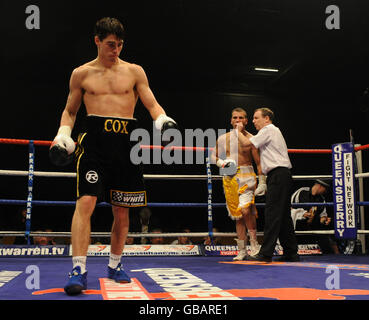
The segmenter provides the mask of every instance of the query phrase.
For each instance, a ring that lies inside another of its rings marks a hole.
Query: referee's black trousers
[[[272,257],[273,255],[277,240],[279,238],[280,243],[283,248],[283,254],[289,256],[297,254],[297,244],[291,214],[291,209],[292,179],[291,173],[289,169],[285,167],[277,167],[269,172],[267,176],[267,188],[265,209],[264,213],[265,219],[263,243],[259,253],[268,257]]]

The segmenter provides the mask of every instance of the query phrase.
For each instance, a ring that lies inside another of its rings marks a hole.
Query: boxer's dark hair
[[[260,111],[263,117],[267,117],[267,115],[272,123],[274,119],[274,113],[271,109],[264,107],[260,108],[259,108],[254,111]]]
[[[108,35],[112,34],[116,36],[118,38],[124,40],[125,32],[124,28],[121,22],[117,19],[115,18],[105,17],[97,21],[94,30],[94,35],[97,36],[102,42]]]

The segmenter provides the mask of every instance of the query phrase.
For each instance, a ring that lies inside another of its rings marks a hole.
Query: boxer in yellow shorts
[[[212,159],[220,169],[220,174],[223,175],[223,185],[228,213],[231,219],[236,220],[237,243],[239,250],[238,255],[233,260],[243,260],[247,255],[246,245],[247,241],[247,230],[250,238],[251,256],[258,253],[260,246],[257,241],[256,232],[256,222],[257,212],[255,204],[255,195],[258,196],[264,195],[266,190],[266,181],[261,172],[260,159],[258,149],[252,146],[245,148],[239,146],[238,140],[232,131],[218,137],[217,144]],[[243,129],[240,133],[252,138],[252,135],[244,129],[247,124],[247,114],[245,110],[241,108],[236,108],[232,110],[231,123],[234,130],[238,124],[243,124]],[[253,160],[256,164],[259,180],[258,185],[252,162]]]
[[[250,209],[251,213],[256,216],[257,212],[255,204],[255,199],[254,192],[256,188],[257,182],[256,175],[252,166],[242,166],[237,168],[236,174],[233,176],[223,176],[223,185],[228,213],[231,219],[238,220],[242,218],[242,209]]]

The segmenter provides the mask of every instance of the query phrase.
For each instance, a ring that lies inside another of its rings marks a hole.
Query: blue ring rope
[[[148,207],[196,207],[201,208],[208,207],[208,203],[187,203],[154,202],[150,203],[146,203]],[[63,201],[41,200],[32,200],[32,205],[41,206],[53,206],[51,205],[60,206],[74,206],[76,203],[76,201]],[[295,207],[301,207],[324,206],[334,206],[333,202],[319,203],[312,202],[310,203],[294,203],[290,206]],[[7,199],[0,199],[0,204],[11,205],[23,205],[27,204],[27,200]],[[97,206],[102,207],[108,207],[112,205],[105,202],[97,203]],[[224,207],[227,205],[224,203],[212,203],[212,207]],[[362,201],[356,203],[360,206],[369,206],[369,201]],[[264,207],[266,203],[256,203],[255,205],[258,207]]]
[[[33,190],[35,149],[33,140],[29,140],[29,161],[28,184],[28,195],[26,200],[0,199],[0,204],[21,205],[27,204],[27,212],[25,225],[26,225],[25,237],[27,238],[27,243],[30,244],[31,219],[32,205],[41,205],[75,206],[76,202],[74,201],[57,201],[33,200]],[[208,228],[212,245],[213,243],[213,230],[212,207],[225,207],[226,203],[212,203],[212,182],[210,161],[208,148],[206,148],[206,161],[207,177],[208,199],[208,203],[148,203],[147,206],[152,207],[208,207]],[[291,207],[300,207],[323,206],[334,206],[333,201],[328,203],[305,203],[291,204]],[[356,206],[369,206],[369,201],[363,201],[361,202],[356,202]],[[97,207],[109,207],[112,205],[105,202],[97,203]],[[265,205],[264,203],[256,203],[257,208]]]

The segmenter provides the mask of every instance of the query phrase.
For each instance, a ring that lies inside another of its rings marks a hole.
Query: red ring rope
[[[330,149],[288,149],[288,153],[293,153],[304,154],[308,153],[321,154],[328,154],[333,151]],[[12,139],[0,138],[0,144],[8,144],[25,145],[29,145],[30,140],[24,139]],[[204,151],[208,148],[203,147],[198,147],[176,146],[172,146],[169,148],[173,150],[192,151]],[[37,140],[33,140],[34,145],[39,146],[50,146],[53,141]],[[141,148],[144,149],[164,149],[164,146],[154,145],[142,145]],[[369,149],[369,144],[355,147],[355,151],[359,151]],[[211,150],[214,148],[209,148]]]

